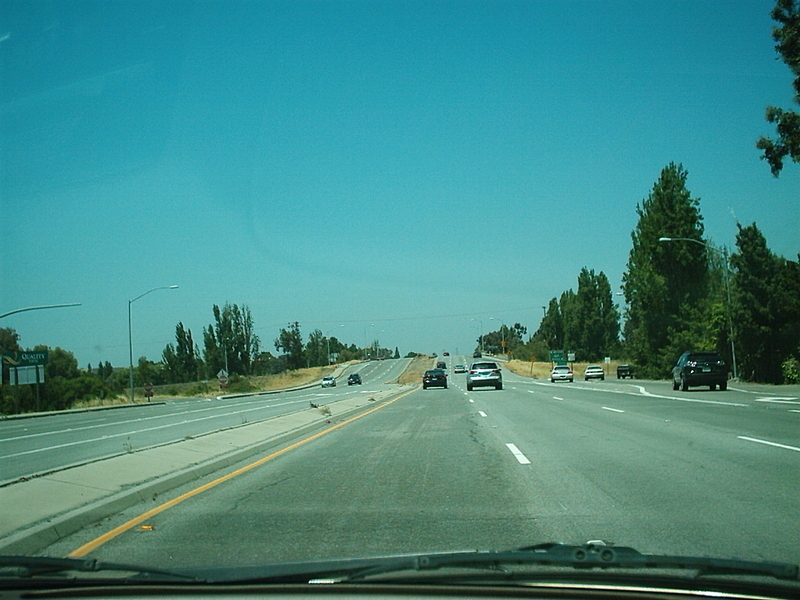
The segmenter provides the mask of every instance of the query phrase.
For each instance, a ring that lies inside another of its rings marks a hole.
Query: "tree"
[[[187,382],[197,380],[201,369],[202,361],[199,356],[199,351],[193,342],[191,330],[184,327],[183,323],[179,322],[176,326],[176,345],[168,344],[161,356],[170,382]]]
[[[227,365],[228,371],[232,374],[247,375],[251,374],[251,366],[253,361],[260,352],[260,340],[254,333],[253,320],[249,309],[245,304],[240,308],[235,304],[226,303],[222,309],[217,305],[213,305],[213,312],[215,319],[215,324],[204,328],[204,359],[206,363],[208,376],[212,376]]]
[[[20,335],[12,328],[0,328],[0,354],[11,353],[23,350],[19,344]],[[2,374],[2,379],[0,383],[6,383],[8,380],[5,375],[6,371],[4,368],[0,371]]]
[[[788,156],[794,163],[800,163],[800,113],[769,106],[766,110],[766,121],[776,125],[778,137],[775,141],[763,135],[755,145],[763,151],[762,159],[769,163],[772,174],[777,177],[783,168],[783,161]],[[795,92],[795,102],[800,103],[800,2],[796,0],[778,0],[771,14],[773,19],[781,25],[773,28],[772,36],[776,42],[776,49],[795,76],[793,85]]]
[[[704,229],[699,209],[699,199],[692,197],[686,186],[687,173],[680,164],[670,163],[661,173],[648,197],[636,208],[639,220],[632,234],[632,245],[626,271],[623,275],[623,289],[628,307],[624,335],[629,355],[638,366],[640,375],[648,377],[665,377],[674,361],[686,347],[700,343],[701,333],[697,331],[707,318],[707,302],[706,297],[708,273],[707,251],[702,237]],[[691,241],[659,242],[661,237],[683,238]]]
[[[777,256],[770,251],[763,235],[755,223],[746,227],[738,226],[737,243],[738,252],[730,258],[735,269],[734,280],[734,316],[740,373],[743,378],[758,382],[783,383],[783,363],[791,359],[800,357],[800,281],[800,264]]]
[[[322,366],[328,364],[327,353],[327,349],[328,341],[321,330],[315,329],[310,335],[305,348],[306,360],[308,366]]]
[[[610,284],[607,277],[602,271],[598,274],[584,267],[578,276],[578,289],[570,309],[575,312],[569,316],[569,338],[575,341],[570,346],[582,360],[595,360],[614,353],[618,344],[619,324],[619,313],[612,299]]]
[[[287,368],[292,370],[304,367],[306,362],[304,348],[299,323],[295,321],[294,323],[289,323],[288,328],[282,328],[277,339],[273,340],[276,350],[283,350],[286,358]]]
[[[540,324],[539,329],[535,335],[539,341],[545,344],[547,350],[564,350],[564,325],[559,303],[556,298],[552,298],[549,303],[547,310]]]

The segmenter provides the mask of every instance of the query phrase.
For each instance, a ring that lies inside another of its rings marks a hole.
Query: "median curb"
[[[5,487],[0,489],[0,504],[4,507],[0,517],[0,554],[32,554],[81,529],[139,503],[155,501],[158,495],[212,473],[224,469],[315,429],[320,429],[344,416],[382,404],[414,387],[407,385],[375,393],[374,398],[366,398],[362,395],[346,398],[322,407],[304,409],[262,421],[243,425],[198,437],[158,446],[66,469]]]

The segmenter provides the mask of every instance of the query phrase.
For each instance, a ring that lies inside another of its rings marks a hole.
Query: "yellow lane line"
[[[200,494],[240,475],[266,463],[290,451],[366,416],[395,402],[416,391],[420,388],[416,388],[404,393],[389,401],[335,425],[270,454],[256,461],[200,486],[175,498],[147,511],[87,543],[70,553],[67,557],[82,557],[109,541],[149,519],[188,499]]]

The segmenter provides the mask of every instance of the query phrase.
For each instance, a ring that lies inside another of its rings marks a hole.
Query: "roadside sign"
[[[563,350],[552,350],[549,352],[550,356],[550,362],[561,363],[565,361],[565,354]]]
[[[11,367],[9,370],[9,381],[10,385],[26,385],[44,383],[45,379],[45,374],[44,365],[30,365],[26,366]]]
[[[221,370],[217,373],[217,377],[219,381],[219,385],[220,389],[228,389],[228,372],[223,369],[219,369]]]
[[[144,384],[145,395],[148,399],[152,397],[153,397],[153,384],[149,382]]]
[[[46,365],[49,361],[49,351],[44,350],[40,351],[20,351],[11,353],[3,354],[2,359],[3,364],[13,367],[23,367],[41,365]]]

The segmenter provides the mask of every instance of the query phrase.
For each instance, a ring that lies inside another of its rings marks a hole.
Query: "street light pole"
[[[2,318],[15,314],[22,312],[36,310],[49,309],[67,307],[81,306],[80,301],[75,303],[71,303],[48,305],[36,306],[28,307],[17,309],[1,314],[0,313],[0,318]]]
[[[725,280],[727,303],[727,313],[729,328],[729,334],[733,372],[734,379],[738,379],[738,371],[734,339],[732,315],[731,316],[732,304],[729,280],[729,270],[730,272],[728,257],[727,248],[719,249],[714,246],[702,241],[693,238],[679,237],[660,237],[658,241],[661,242],[686,241],[698,244],[721,255],[725,263]]]
[[[484,351],[483,327],[483,323],[481,319],[474,319],[473,317],[472,321],[478,321],[480,324],[480,328],[479,345],[481,353],[485,352]]]
[[[132,303],[146,295],[154,291],[165,289],[177,289],[179,285],[171,285],[169,286],[162,286],[153,288],[128,301],[128,314],[129,336],[129,372],[130,394],[131,403],[135,403],[134,396],[133,372],[132,343],[132,330],[131,307]]]

